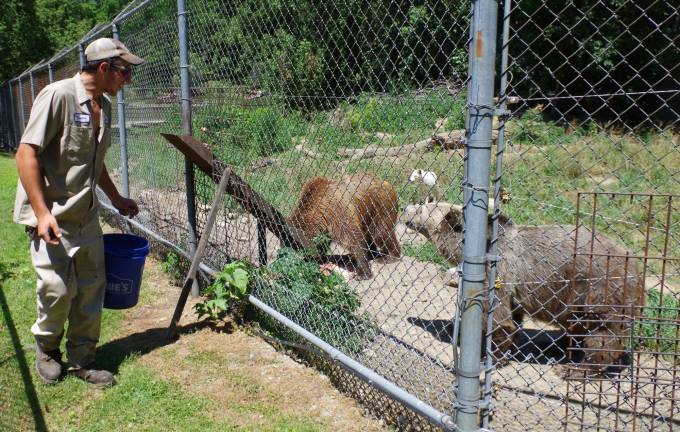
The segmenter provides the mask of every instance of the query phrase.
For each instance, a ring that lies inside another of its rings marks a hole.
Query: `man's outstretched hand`
[[[121,215],[126,216],[133,217],[137,215],[139,211],[137,204],[134,200],[129,198],[125,198],[121,196],[116,201],[112,201],[112,205],[118,210]]]

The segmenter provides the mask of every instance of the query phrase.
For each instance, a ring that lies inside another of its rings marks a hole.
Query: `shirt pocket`
[[[67,137],[65,149],[65,156],[70,165],[84,165],[91,161],[92,156],[91,153],[93,146],[93,131],[91,127],[82,127],[72,124],[68,126]]]

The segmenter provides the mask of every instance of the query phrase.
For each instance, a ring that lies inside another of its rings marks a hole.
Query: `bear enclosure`
[[[140,203],[139,218],[118,223],[172,249],[176,255],[190,257],[205,226],[216,183],[186,159],[159,134],[193,135],[258,194],[307,235],[317,254],[288,247],[262,222],[262,215],[249,213],[233,196],[223,201],[201,269],[212,276],[234,259],[254,265],[250,300],[281,336],[314,347],[418,416],[400,414],[389,417],[398,429],[639,431],[680,429],[680,41],[680,7],[672,0],[646,1],[433,0],[429,1],[347,0],[136,0],[111,21],[94,27],[76,46],[67,48],[0,86],[0,148],[15,150],[37,94],[51,82],[73,76],[81,66],[84,46],[98,37],[117,37],[147,61],[134,70],[133,83],[111,100],[113,142],[105,162],[120,190]],[[102,196],[102,204],[111,218],[117,215]]]

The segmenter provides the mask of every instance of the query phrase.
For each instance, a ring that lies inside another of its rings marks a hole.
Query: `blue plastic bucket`
[[[104,308],[111,309],[126,309],[137,305],[145,260],[149,249],[147,240],[138,236],[127,234],[105,234],[103,238],[104,244],[106,275],[106,285],[104,303]]]

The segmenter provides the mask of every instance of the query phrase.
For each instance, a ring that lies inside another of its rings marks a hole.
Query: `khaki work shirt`
[[[34,145],[39,147],[38,155],[43,193],[46,205],[59,223],[69,225],[80,225],[86,223],[96,212],[98,205],[95,189],[103,169],[105,152],[111,144],[111,103],[107,96],[102,96],[99,136],[95,139],[92,126],[90,97],[86,93],[78,73],[73,78],[61,80],[45,87],[38,95],[34,101],[29,119],[20,142]],[[36,227],[37,220],[23,187],[19,180],[14,209],[14,222]]]

